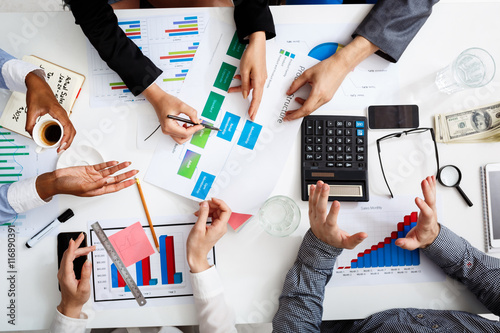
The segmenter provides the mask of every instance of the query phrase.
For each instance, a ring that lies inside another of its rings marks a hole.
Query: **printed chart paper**
[[[40,154],[35,153],[36,145],[33,140],[0,127],[0,184],[10,184],[21,180],[25,180],[55,169],[57,154],[55,149],[47,150]],[[12,220],[0,225],[0,237],[6,236],[7,230],[7,225],[13,224],[21,237],[31,237],[59,215],[57,196],[45,205],[18,215]]]
[[[406,215],[419,211],[414,202],[414,197],[406,196],[402,196],[392,199],[384,197],[372,197],[370,202],[359,203],[355,209],[341,209],[338,218],[339,227],[351,235],[363,231],[369,236],[353,250],[344,249],[342,253],[337,259],[332,278],[327,286],[333,287],[406,283],[437,282],[445,280],[445,275],[440,268],[433,263],[420,250],[410,251],[404,250],[394,245],[394,240],[401,237],[413,227],[412,221],[416,223],[416,215],[406,218],[410,224],[398,234],[398,223],[404,223]],[[396,236],[392,241],[391,236]],[[438,205],[438,217],[440,210]]]
[[[262,101],[255,121],[251,121],[248,116],[249,101],[244,100],[241,93],[227,93],[238,68],[245,46],[239,43],[234,27],[212,20],[205,33],[205,38],[197,52],[197,56],[180,94],[179,98],[198,110],[202,120],[221,129],[217,132],[206,129],[196,133],[189,142],[179,146],[171,138],[165,136],[158,145],[145,178],[150,183],[188,198],[199,201],[215,197],[225,200],[234,212],[249,214],[255,214],[272,191],[279,177],[302,120],[283,122],[286,110],[298,108],[299,104],[294,101],[295,96],[287,96],[286,91],[295,78],[299,76],[312,61],[287,49],[277,47],[273,42],[268,43],[266,52],[268,78],[266,82]]]
[[[185,246],[187,238],[196,220],[194,216],[172,216],[168,217],[153,217],[154,225],[160,246],[160,251],[150,255],[132,265],[127,268],[147,300],[147,306],[160,306],[193,303],[192,288],[189,277],[189,267],[186,260],[186,250]],[[96,250],[91,254],[93,271],[92,278],[93,301],[95,306],[103,308],[130,307],[137,306],[135,299],[115,266],[97,237],[94,231],[89,229],[90,245],[96,245]],[[98,221],[108,237],[124,230],[128,226],[133,224],[138,219],[115,219],[115,220]],[[151,232],[147,220],[141,223],[150,244],[154,244]],[[210,265],[215,264],[215,250],[213,249],[207,256]],[[89,228],[94,221],[89,223]]]
[[[399,76],[398,65],[390,62],[377,55],[372,55],[359,64],[352,72],[348,74],[330,102],[322,106],[317,110],[365,110],[369,105],[384,104],[397,104],[399,100]],[[326,58],[337,51],[342,45],[346,45],[352,40],[351,36],[357,26],[349,23],[337,23],[335,24],[285,24],[276,26],[277,40],[280,44],[292,47],[318,60]]]
[[[177,95],[188,72],[198,47],[208,19],[207,11],[196,11],[188,15],[176,15],[119,19],[118,25],[125,33],[153,63],[164,72],[155,82],[165,91],[170,94]],[[109,107],[121,102],[132,102],[142,101],[146,99],[141,95],[135,97],[130,91],[119,76],[102,60],[94,47],[88,42],[89,58],[89,71],[92,77],[91,86],[90,103],[91,107]]]

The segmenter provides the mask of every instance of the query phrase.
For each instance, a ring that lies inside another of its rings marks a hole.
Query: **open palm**
[[[97,196],[118,191],[134,184],[134,180],[129,178],[137,174],[138,170],[133,170],[114,176],[116,172],[129,166],[130,162],[119,163],[115,161],[112,161],[90,166],[80,166],[61,169],[55,171],[56,175],[56,185],[57,193],[62,194],[68,194],[85,197]]]

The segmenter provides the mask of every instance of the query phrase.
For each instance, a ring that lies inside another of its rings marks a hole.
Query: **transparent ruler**
[[[91,226],[104,248],[107,252],[128,287],[132,293],[134,297],[140,306],[144,306],[147,302],[145,298],[140,290],[121,259],[112,245],[101,226],[100,226],[99,222],[94,222]]]

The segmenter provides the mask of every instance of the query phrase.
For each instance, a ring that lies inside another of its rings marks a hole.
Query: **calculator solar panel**
[[[307,201],[309,197],[309,186],[321,180],[330,185],[329,201],[369,201],[367,162],[367,118],[355,116],[309,116],[304,118],[301,130],[301,176],[302,200]]]

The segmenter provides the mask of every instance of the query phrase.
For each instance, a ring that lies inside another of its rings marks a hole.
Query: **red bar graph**
[[[119,271],[117,272],[118,276],[118,287],[125,287],[126,285],[125,281],[124,280]]]
[[[198,30],[197,26],[196,28],[191,28],[175,29],[165,30],[165,33],[172,33],[181,32],[194,31],[198,31]]]
[[[143,285],[149,285],[149,283],[151,279],[150,260],[150,257],[146,257],[146,258],[142,260],[142,267]]]
[[[391,266],[415,266],[420,264],[419,253],[418,249],[413,251],[405,250],[395,245],[395,241],[399,238],[403,238],[416,226],[418,218],[418,212],[413,212],[409,215],[404,216],[403,222],[397,223],[397,231],[391,232],[391,237],[385,237],[383,241],[371,246],[363,251],[358,253],[355,259],[351,260],[350,268],[390,267]],[[340,269],[347,269],[347,265]]]
[[[167,257],[167,272],[168,284],[174,284],[174,275],[176,271],[175,264],[174,245],[174,241],[173,236],[168,236],[165,238]]]
[[[165,56],[161,56],[160,59],[170,59],[187,58],[193,58],[194,56],[194,54],[187,54],[183,55],[175,55]]]

